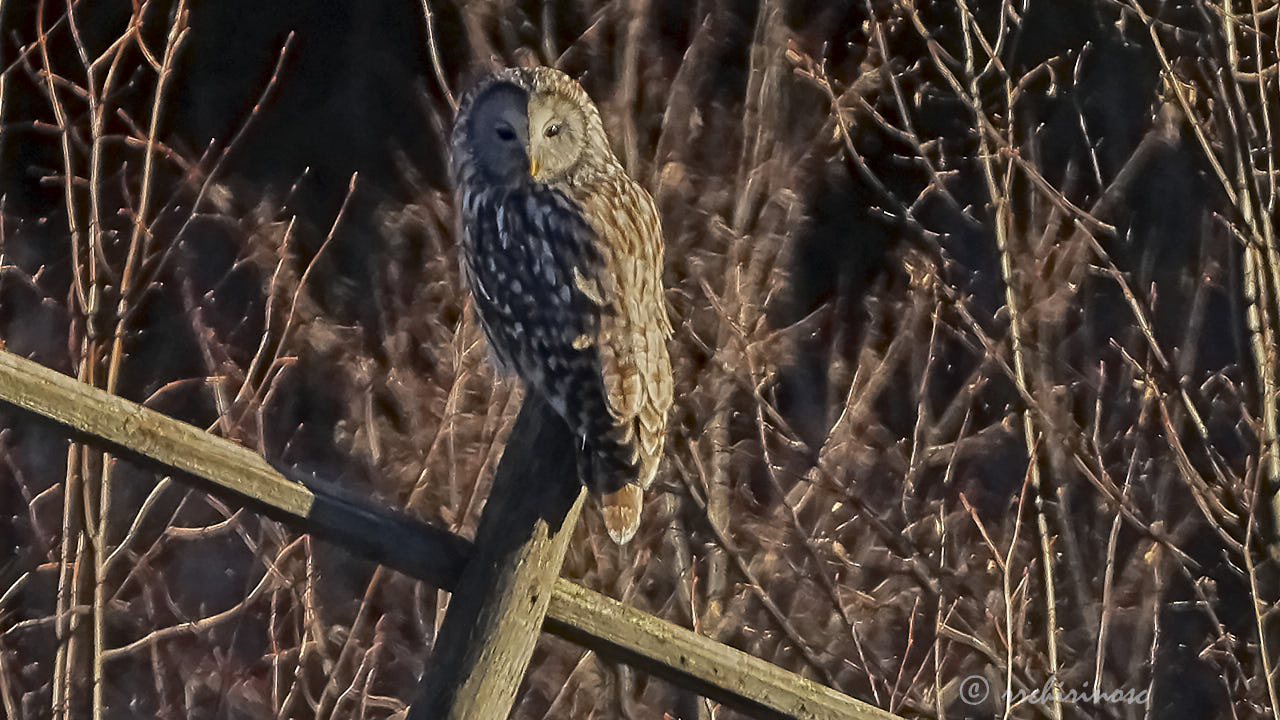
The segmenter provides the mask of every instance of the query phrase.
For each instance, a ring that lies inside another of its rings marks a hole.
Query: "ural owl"
[[[519,375],[528,392],[539,392],[567,423],[579,440],[578,470],[583,483],[600,497],[606,527],[614,542],[625,544],[638,530],[643,492],[655,477],[662,451],[673,386],[666,341],[672,333],[663,298],[661,228],[654,201],[622,168],[609,146],[597,108],[577,82],[555,69],[543,68],[501,70],[481,80],[462,97],[452,133],[452,171],[458,198],[463,254],[462,263],[483,328],[500,366]]]

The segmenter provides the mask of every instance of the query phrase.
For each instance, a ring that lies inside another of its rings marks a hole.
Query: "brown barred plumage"
[[[656,208],[649,194],[626,174],[608,144],[598,111],[578,83],[552,68],[506,69],[481,79],[462,99],[452,135],[452,167],[459,200],[464,267],[482,326],[501,366],[518,374],[529,392],[541,392],[583,441],[579,464],[582,481],[601,497],[606,527],[613,540],[625,544],[638,529],[643,493],[658,472],[673,389],[666,341],[672,335],[663,297],[661,228]]]

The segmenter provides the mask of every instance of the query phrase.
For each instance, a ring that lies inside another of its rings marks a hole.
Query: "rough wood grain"
[[[85,384],[0,349],[0,399],[67,427],[73,435],[107,446],[126,457],[187,480],[194,479],[216,493],[236,495],[296,529],[329,539],[350,551],[446,590],[456,589],[471,552],[471,542],[324,483],[308,479],[306,486],[290,480],[248,449]],[[628,663],[679,686],[694,690],[754,717],[790,717],[829,720],[894,720],[896,716],[733,649],[560,579],[555,582],[543,629],[613,659]]]
[[[0,351],[0,399],[38,414],[132,454],[219,484],[242,495],[298,517],[305,517],[311,510],[313,495],[304,487],[287,481],[259,455],[243,447],[208,434],[191,425],[177,421],[153,410],[100,390],[7,351]]]
[[[564,422],[536,396],[527,396],[504,449],[478,528],[472,556],[452,596],[423,680],[419,698],[410,709],[408,720],[491,720],[508,716],[533,651],[585,494],[577,479],[573,438]]]
[[[896,716],[869,704],[861,702],[729,646],[724,645],[566,581],[560,581],[548,611],[545,630],[591,648],[604,657],[621,661],[759,718],[795,718],[805,720],[896,720]]]

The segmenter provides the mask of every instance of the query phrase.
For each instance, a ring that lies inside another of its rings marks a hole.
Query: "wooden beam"
[[[456,587],[471,554],[471,542],[318,480],[292,481],[250,450],[0,349],[0,399],[67,427],[71,434],[108,447],[119,455],[198,483],[217,494],[232,494],[296,529],[329,539],[353,552],[449,591]],[[817,720],[898,720],[894,715],[810,681],[746,654],[560,579],[555,584],[543,629],[611,658],[626,662],[661,678],[758,717],[789,717]]]
[[[216,438],[189,424],[178,422],[158,412],[115,396],[9,352],[0,350],[0,399],[48,418],[84,435],[187,474],[210,480],[292,516],[306,517],[312,508],[313,496],[305,487],[286,481],[260,456],[239,445]]]
[[[452,595],[417,698],[409,710],[408,720],[489,720],[508,717],[520,684],[530,661],[585,494],[577,479],[574,440],[567,426],[536,394],[525,399],[499,463],[478,528],[472,557]]]
[[[758,718],[795,718],[803,720],[896,720],[896,716],[869,704],[861,702],[735,648],[710,641],[706,637],[667,622],[619,602],[566,581],[561,581],[550,604],[545,630],[596,650],[597,654],[628,664]]]

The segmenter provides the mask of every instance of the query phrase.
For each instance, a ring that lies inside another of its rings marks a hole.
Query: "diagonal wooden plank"
[[[216,493],[235,496],[300,531],[316,534],[370,559],[447,590],[455,589],[471,554],[471,542],[316,480],[305,485],[291,481],[251,450],[95,388],[7,351],[0,350],[0,399],[65,426],[73,435],[107,446],[120,455],[198,483]],[[676,684],[758,717],[815,720],[899,720],[895,715],[817,684],[747,654],[560,579],[555,584],[543,629]]]
[[[306,517],[313,505],[313,495],[303,486],[282,480],[279,473],[259,455],[228,441],[209,442],[214,437],[197,428],[69,377],[9,352],[0,350],[0,399],[53,420],[79,433],[188,474],[226,484],[228,488],[292,516]]]

